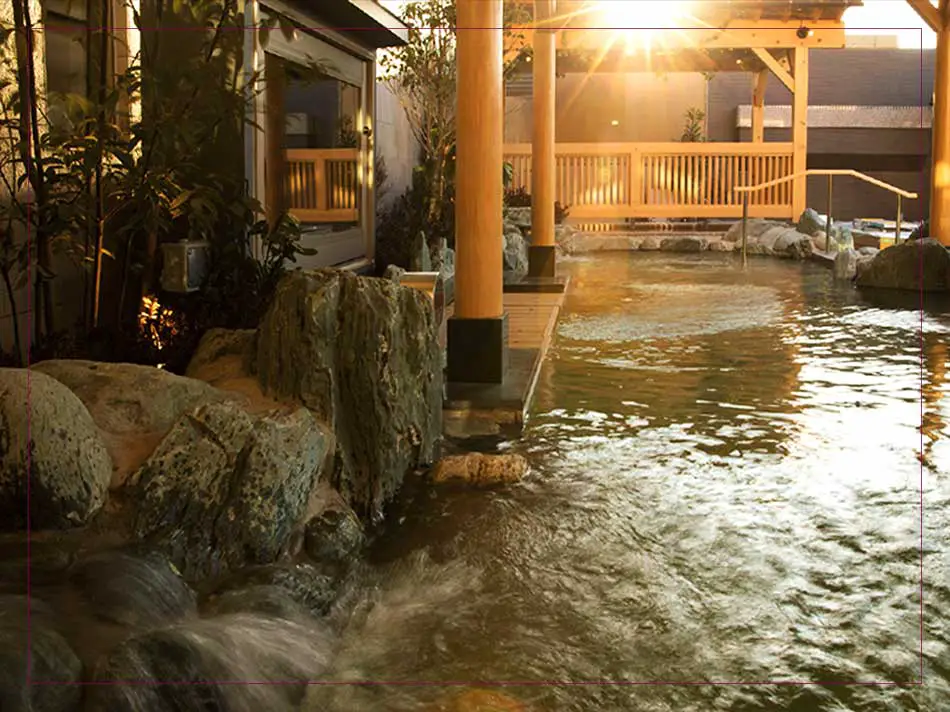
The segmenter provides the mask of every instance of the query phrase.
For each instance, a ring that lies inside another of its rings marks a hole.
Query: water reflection
[[[394,507],[391,530],[374,551],[376,564],[396,563],[425,550],[433,567],[465,563],[472,584],[461,602],[427,604],[429,587],[414,589],[420,603],[411,643],[376,652],[378,669],[395,669],[403,679],[478,681],[737,682],[741,685],[526,687],[512,690],[531,710],[810,711],[940,710],[950,698],[950,490],[942,474],[948,471],[946,351],[950,324],[946,305],[909,296],[865,294],[832,282],[829,272],[817,266],[754,259],[744,271],[732,256],[635,255],[578,258],[566,263],[574,278],[552,353],[539,379],[536,407],[523,441],[506,445],[529,455],[535,475],[518,487],[492,493],[448,490],[408,492]],[[422,697],[401,695],[372,709],[418,709]],[[922,432],[928,443],[923,471],[919,459]]]

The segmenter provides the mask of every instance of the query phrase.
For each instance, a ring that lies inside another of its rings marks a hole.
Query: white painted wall
[[[375,145],[377,157],[381,157],[385,161],[388,177],[381,196],[377,195],[377,206],[383,208],[400,195],[411,185],[413,169],[417,165],[419,152],[418,145],[411,131],[402,106],[397,98],[384,82],[378,82],[375,89],[376,109],[376,128]]]

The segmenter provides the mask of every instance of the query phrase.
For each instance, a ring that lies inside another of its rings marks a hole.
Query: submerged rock
[[[206,612],[212,615],[223,615],[241,613],[257,614],[293,620],[306,618],[311,615],[309,610],[292,598],[283,587],[275,585],[253,585],[246,588],[228,590],[209,598],[204,608]]]
[[[522,455],[512,454],[495,455],[478,453],[443,457],[434,467],[431,474],[433,481],[438,482],[454,481],[482,485],[508,483],[521,480],[528,470],[527,460]]]
[[[375,517],[400,487],[406,474],[433,461],[441,437],[442,359],[432,305],[422,292],[380,279],[360,277],[340,270],[293,271],[281,281],[271,307],[258,330],[257,376],[264,390],[276,397],[296,399],[328,425],[335,435],[337,460],[333,483],[360,518]]]
[[[21,595],[0,595],[0,710],[14,712],[73,712],[79,709],[82,691],[78,684],[82,671],[81,662],[66,640],[57,632],[52,622],[52,612],[43,602]],[[27,685],[28,680],[60,684]],[[27,623],[29,613],[29,629]]]
[[[723,240],[714,240],[709,243],[708,250],[714,252],[732,252],[739,249],[735,243]]]
[[[329,612],[338,595],[341,583],[337,577],[318,567],[308,564],[275,564],[244,569],[233,574],[225,579],[216,586],[212,598],[219,598],[230,592],[255,590],[261,587],[274,587],[282,591],[293,601],[315,616],[322,616]]]
[[[76,585],[94,614],[104,620],[132,627],[152,627],[168,624],[195,614],[197,610],[195,594],[163,556],[154,552],[138,555],[122,551],[108,551],[92,555],[77,562],[70,575],[71,582]]]
[[[638,249],[644,251],[655,251],[661,249],[661,241],[656,236],[645,236],[640,242]]]
[[[856,282],[859,286],[895,289],[944,292],[950,290],[950,252],[934,238],[925,238],[918,240],[905,242],[882,250],[872,257],[866,267],[860,271],[856,278]]]
[[[87,696],[87,712],[166,712],[170,710],[214,710],[218,712],[289,712],[297,710],[303,698],[306,681],[317,679],[327,669],[331,645],[326,634],[315,622],[243,614],[198,621],[143,633],[126,640],[97,663],[94,675],[95,682],[133,681],[137,684],[103,684],[90,687]],[[233,684],[253,681],[258,684]]]
[[[304,407],[291,413],[253,417],[233,403],[209,404],[180,419],[152,456],[135,475],[133,484],[138,507],[134,523],[136,535],[164,552],[189,581],[250,565],[275,562],[300,522],[327,455],[330,438]]]
[[[25,369],[0,369],[0,530],[18,530],[26,527],[28,486],[30,529],[62,529],[81,526],[89,522],[105,502],[112,471],[112,463],[104,443],[87,409],[73,392],[57,380],[41,372],[32,372]]]

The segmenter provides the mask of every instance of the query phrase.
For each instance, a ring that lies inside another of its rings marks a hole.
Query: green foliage
[[[681,142],[705,142],[705,112],[697,108],[691,108],[686,111],[685,118],[685,123],[681,137]]]
[[[35,147],[42,159],[43,190],[28,218],[23,199],[16,198],[0,206],[0,267],[5,284],[15,286],[32,257],[17,244],[15,235],[43,228],[54,250],[71,256],[87,275],[86,317],[82,339],[51,328],[33,338],[37,355],[88,351],[110,361],[100,350],[111,342],[116,350],[112,357],[166,363],[171,353],[185,354],[207,328],[254,326],[287,263],[313,251],[301,248],[299,224],[285,215],[271,227],[259,219],[263,208],[246,194],[241,146],[250,103],[261,89],[260,76],[242,77],[241,53],[245,20],[236,0],[158,0],[148,7],[152,15],[133,14],[136,27],[196,30],[143,32],[143,48],[122,74],[92,97],[36,97],[34,103],[45,107],[51,98],[63,108],[63,120],[36,133]],[[160,296],[172,316],[164,319],[168,331],[160,340],[153,329],[142,341],[140,305],[144,297],[157,294],[161,243],[182,240],[204,240],[211,244],[211,270],[198,294]],[[22,142],[31,137],[29,121],[17,99],[27,88],[20,80],[13,86],[0,85],[4,137],[21,137],[0,144],[0,167],[10,195],[27,182]],[[99,284],[120,285],[102,300],[104,318],[97,325]],[[277,25],[285,34],[293,28],[279,16],[260,28],[263,36]],[[18,58],[6,50],[0,60],[14,67]],[[131,115],[128,107],[139,100],[141,111]],[[254,240],[261,245],[260,259],[253,257]]]

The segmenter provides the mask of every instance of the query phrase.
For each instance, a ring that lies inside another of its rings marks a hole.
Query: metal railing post
[[[826,229],[826,251],[831,252],[830,248],[832,239],[832,213],[833,191],[833,176],[829,174],[828,176],[827,193],[827,206]],[[837,240],[835,240],[835,252],[838,252],[838,247]]]
[[[897,197],[897,211],[895,233],[895,238],[894,243],[896,247],[900,242],[901,234],[902,212],[902,196],[898,194]]]
[[[743,192],[742,217],[741,243],[742,263],[745,267],[747,263],[747,231],[749,200],[749,191]]]

